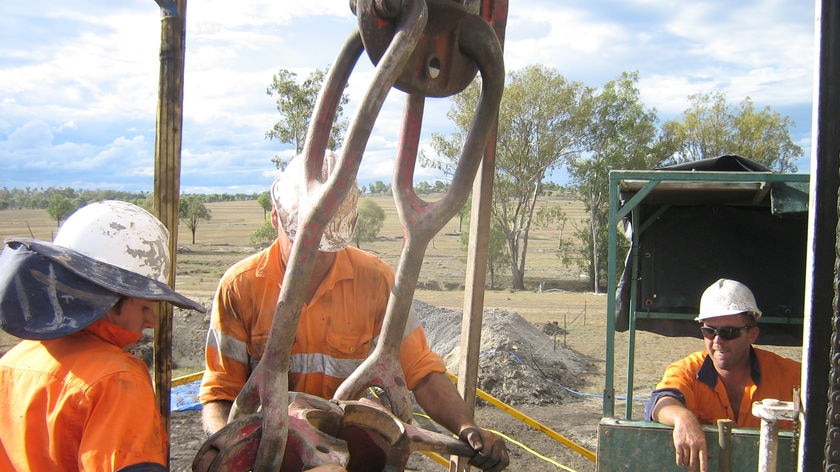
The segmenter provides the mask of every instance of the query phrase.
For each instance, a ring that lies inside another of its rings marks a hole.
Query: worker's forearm
[[[476,427],[472,415],[451,380],[443,373],[431,373],[423,379],[413,391],[418,403],[433,420],[457,435],[464,429],[468,427]]]
[[[232,405],[232,402],[228,401],[213,401],[204,404],[202,408],[202,421],[203,429],[209,434],[213,434],[226,425]]]
[[[656,404],[652,412],[652,417],[654,420],[667,425],[672,426],[678,423],[694,423],[700,426],[695,415],[680,401],[672,397],[662,397]]]

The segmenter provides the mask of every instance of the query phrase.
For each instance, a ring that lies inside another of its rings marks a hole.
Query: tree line
[[[144,202],[151,201],[152,193],[147,191],[132,192],[112,190],[92,190],[74,189],[67,187],[26,188],[22,189],[2,187],[0,191],[0,210],[23,209],[47,209],[51,202],[62,199],[69,201],[73,206],[73,210],[90,202],[105,200],[119,200],[133,203],[146,207],[150,206]],[[243,201],[256,200],[259,194],[255,193],[249,194],[240,193],[236,194],[194,194],[207,203],[230,201]]]
[[[688,96],[689,106],[680,117],[660,124],[657,111],[642,102],[637,86],[638,72],[627,72],[597,88],[568,80],[555,70],[538,64],[510,73],[500,107],[493,195],[491,235],[502,239],[505,247],[489,265],[503,263],[508,266],[514,290],[525,289],[525,272],[529,233],[534,224],[564,226],[565,218],[561,208],[543,208],[538,204],[549,174],[560,169],[569,175],[569,191],[581,201],[587,213],[585,225],[574,229],[575,242],[562,244],[560,258],[579,260],[596,294],[604,286],[607,270],[607,254],[609,175],[610,170],[641,170],[733,154],[753,160],[776,172],[797,172],[795,162],[804,151],[791,140],[789,131],[793,121],[768,107],[759,109],[748,96],[733,107],[722,90]],[[453,97],[448,115],[458,129],[450,135],[433,134],[432,146],[437,155],[424,157],[424,163],[450,174],[456,165],[479,100],[480,84],[474,81],[465,91]]]
[[[560,256],[564,262],[578,261],[596,293],[603,287],[607,271],[608,198],[609,172],[614,169],[640,170],[733,154],[751,159],[777,172],[797,172],[795,162],[804,152],[789,136],[794,121],[769,107],[758,107],[749,96],[732,106],[723,90],[700,92],[687,96],[689,105],[679,118],[661,123],[656,110],[643,104],[638,88],[639,72],[626,72],[598,87],[567,79],[555,69],[536,64],[509,73],[499,112],[488,269],[491,277],[505,265],[510,269],[513,290],[524,290],[529,233],[535,223],[565,229],[566,219],[562,208],[548,208],[538,202],[546,193],[547,177],[558,169],[569,176],[568,190],[582,202],[588,214],[584,226],[572,228],[573,240],[560,242]],[[295,73],[281,69],[266,92],[275,97],[280,119],[265,136],[294,145],[296,155],[301,152],[313,110],[327,70],[316,70],[299,84]],[[479,100],[481,84],[476,80],[462,92],[452,97],[449,115],[457,130],[449,135],[433,134],[432,143],[436,156],[420,155],[420,165],[435,167],[450,176],[456,165]],[[329,149],[339,149],[348,124],[342,113],[348,97],[343,95],[331,130]],[[378,181],[368,189],[372,193],[390,193],[390,187]],[[276,155],[272,160],[280,170],[288,162]],[[429,183],[421,191],[430,192]]]
[[[539,199],[546,194],[547,177],[554,171],[565,171],[569,177],[568,190],[576,195],[589,214],[584,226],[573,228],[573,237],[559,243],[563,262],[577,261],[588,275],[594,291],[599,293],[607,274],[607,238],[609,171],[614,169],[641,170],[732,154],[749,158],[777,172],[797,172],[796,161],[804,151],[789,138],[793,120],[768,107],[758,108],[749,96],[732,106],[725,92],[716,90],[688,95],[689,106],[679,118],[661,123],[656,110],[643,104],[638,88],[639,72],[626,72],[598,87],[565,79],[557,70],[536,63],[509,73],[500,107],[493,194],[489,270],[490,278],[504,266],[509,267],[513,290],[525,290],[525,272],[529,233],[534,224],[556,226],[562,234],[567,219],[560,208],[540,208]],[[313,72],[299,84],[295,73],[280,69],[266,92],[275,97],[280,119],[265,136],[295,145],[296,155],[301,152],[318,93],[327,69]],[[435,167],[450,176],[456,165],[480,98],[481,84],[476,80],[462,92],[452,97],[448,116],[458,129],[448,136],[436,134],[431,138],[435,156],[420,155],[421,165]],[[340,149],[347,123],[342,110],[349,99],[343,94],[330,135],[330,150]],[[390,192],[390,187],[377,181],[369,190],[373,193]],[[277,155],[271,160],[281,169],[286,162]],[[429,183],[421,190],[430,191]]]
[[[804,151],[791,140],[790,131],[794,121],[769,107],[758,107],[749,96],[732,105],[722,90],[688,95],[689,105],[679,118],[661,123],[656,110],[643,104],[638,88],[639,72],[626,72],[598,87],[568,80],[556,70],[540,65],[531,65],[509,73],[499,112],[493,197],[489,267],[491,277],[507,266],[513,290],[525,289],[525,273],[529,233],[534,225],[557,228],[561,234],[559,258],[580,264],[597,293],[604,284],[606,271],[609,171],[616,169],[647,169],[730,154],[743,156],[778,172],[797,172],[795,162]],[[275,98],[280,119],[265,136],[294,146],[296,155],[301,152],[318,93],[327,70],[315,71],[299,84],[295,73],[281,69],[266,92]],[[23,208],[45,208],[58,223],[81,205],[94,200],[119,199],[150,207],[151,194],[110,191],[77,191],[70,189],[4,189],[0,189],[0,209]],[[452,97],[448,116],[457,130],[450,135],[432,134],[434,157],[421,153],[419,163],[451,175],[472,122],[480,94],[480,84],[476,80],[462,92]],[[202,210],[203,203],[234,200],[257,200],[267,214],[271,206],[266,193],[260,194],[182,196],[182,213],[194,235],[199,222],[211,216]],[[541,204],[542,197],[558,191],[569,192],[581,201],[588,215],[583,226],[573,228],[569,239],[564,211]],[[343,96],[331,131],[329,149],[340,149],[348,121],[342,116],[347,97]],[[446,191],[449,183],[442,180],[418,183],[415,190],[419,195]],[[379,180],[361,188],[362,193],[391,194],[391,185]],[[270,223],[254,233],[255,246],[273,238]],[[566,189],[547,180],[554,171],[563,171],[570,177]],[[278,169],[283,169],[289,160],[277,155],[270,159]],[[379,213],[369,207],[373,225]],[[469,212],[458,212],[462,226]]]
[[[131,192],[108,190],[77,190],[70,188],[36,188],[16,189],[0,188],[0,210],[29,209],[43,209],[60,226],[65,219],[78,209],[92,202],[104,200],[118,200],[136,204],[150,211],[154,208],[151,192]],[[182,194],[179,200],[179,217],[191,232],[193,245],[195,241],[195,235],[200,222],[210,220],[212,216],[211,212],[205,205],[206,203],[230,201],[249,201],[258,199],[258,194],[241,194]]]

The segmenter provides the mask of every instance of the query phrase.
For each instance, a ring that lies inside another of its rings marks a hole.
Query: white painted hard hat
[[[168,245],[169,233],[166,227],[155,217],[143,208],[130,203],[119,201],[100,201],[84,206],[72,214],[60,228],[53,244],[77,251],[89,257],[135,273],[163,283],[167,283],[171,262]]]
[[[324,188],[317,186],[308,190],[305,185],[304,164],[303,155],[293,158],[284,171],[271,185],[271,198],[278,215],[279,224],[287,236],[294,242],[300,224],[312,209]],[[330,222],[325,229],[319,245],[319,251],[336,252],[346,247],[352,242],[358,217],[358,201],[360,193],[355,180],[351,180],[347,194]],[[329,150],[324,157],[320,181],[326,181],[337,164],[337,155]]]
[[[710,318],[740,314],[749,314],[756,320],[760,318],[762,314],[758,307],[753,293],[747,286],[740,282],[728,279],[719,279],[707,288],[702,295],[700,303],[699,314],[696,320],[701,321]]]
[[[79,331],[103,316],[123,296],[169,302],[180,307],[205,312],[202,305],[174,291],[166,283],[171,262],[168,247],[168,231],[158,219],[138,206],[118,201],[103,201],[88,205],[72,214],[60,229],[54,243],[24,238],[7,238],[0,259],[0,328],[23,339],[52,339]]]

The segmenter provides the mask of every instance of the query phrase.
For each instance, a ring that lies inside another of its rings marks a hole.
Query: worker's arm
[[[676,465],[681,466],[688,466],[690,471],[700,470],[702,472],[708,472],[708,452],[705,435],[695,415],[679,400],[670,396],[664,396],[657,401],[652,410],[652,418],[656,421],[674,427],[673,434],[673,441],[676,453]]]
[[[498,436],[477,426],[474,421],[471,413],[452,382],[444,373],[434,372],[424,377],[415,388],[413,392],[418,403],[433,420],[456,434],[465,441],[477,452],[470,460],[470,464],[485,471],[496,472],[503,470],[509,463],[508,453],[504,440]]]
[[[209,434],[213,434],[226,425],[228,420],[229,415],[233,402],[221,400],[206,402],[202,408],[202,423],[204,431]]]

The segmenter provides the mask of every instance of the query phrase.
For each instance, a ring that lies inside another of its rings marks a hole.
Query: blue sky
[[[0,188],[62,187],[135,191],[152,190],[160,42],[160,11],[154,0],[31,0],[0,3]],[[784,0],[674,2],[667,0],[510,0],[505,49],[506,70],[512,71],[537,62],[554,68],[568,79],[598,87],[627,71],[639,71],[642,102],[657,111],[661,121],[677,118],[687,108],[689,94],[725,90],[730,105],[750,96],[758,109],[768,106],[796,121],[791,136],[806,152],[798,164],[800,173],[809,171],[814,53],[814,3]],[[340,47],[357,23],[345,0],[190,0],[187,4],[186,59],[181,189],[185,193],[249,193],[266,191],[277,172],[270,159],[276,154],[292,157],[291,147],[265,139],[265,133],[279,118],[272,98],[265,91],[276,71],[284,67],[302,76],[333,63]],[[359,173],[360,185],[376,180],[390,182],[403,108],[402,92],[393,91],[379,116]],[[421,146],[429,152],[428,140],[432,132],[447,134],[453,130],[447,119],[448,99],[427,100]],[[351,119],[373,72],[369,61],[363,54],[350,81],[347,117]],[[435,172],[417,167],[416,180],[435,179]]]

